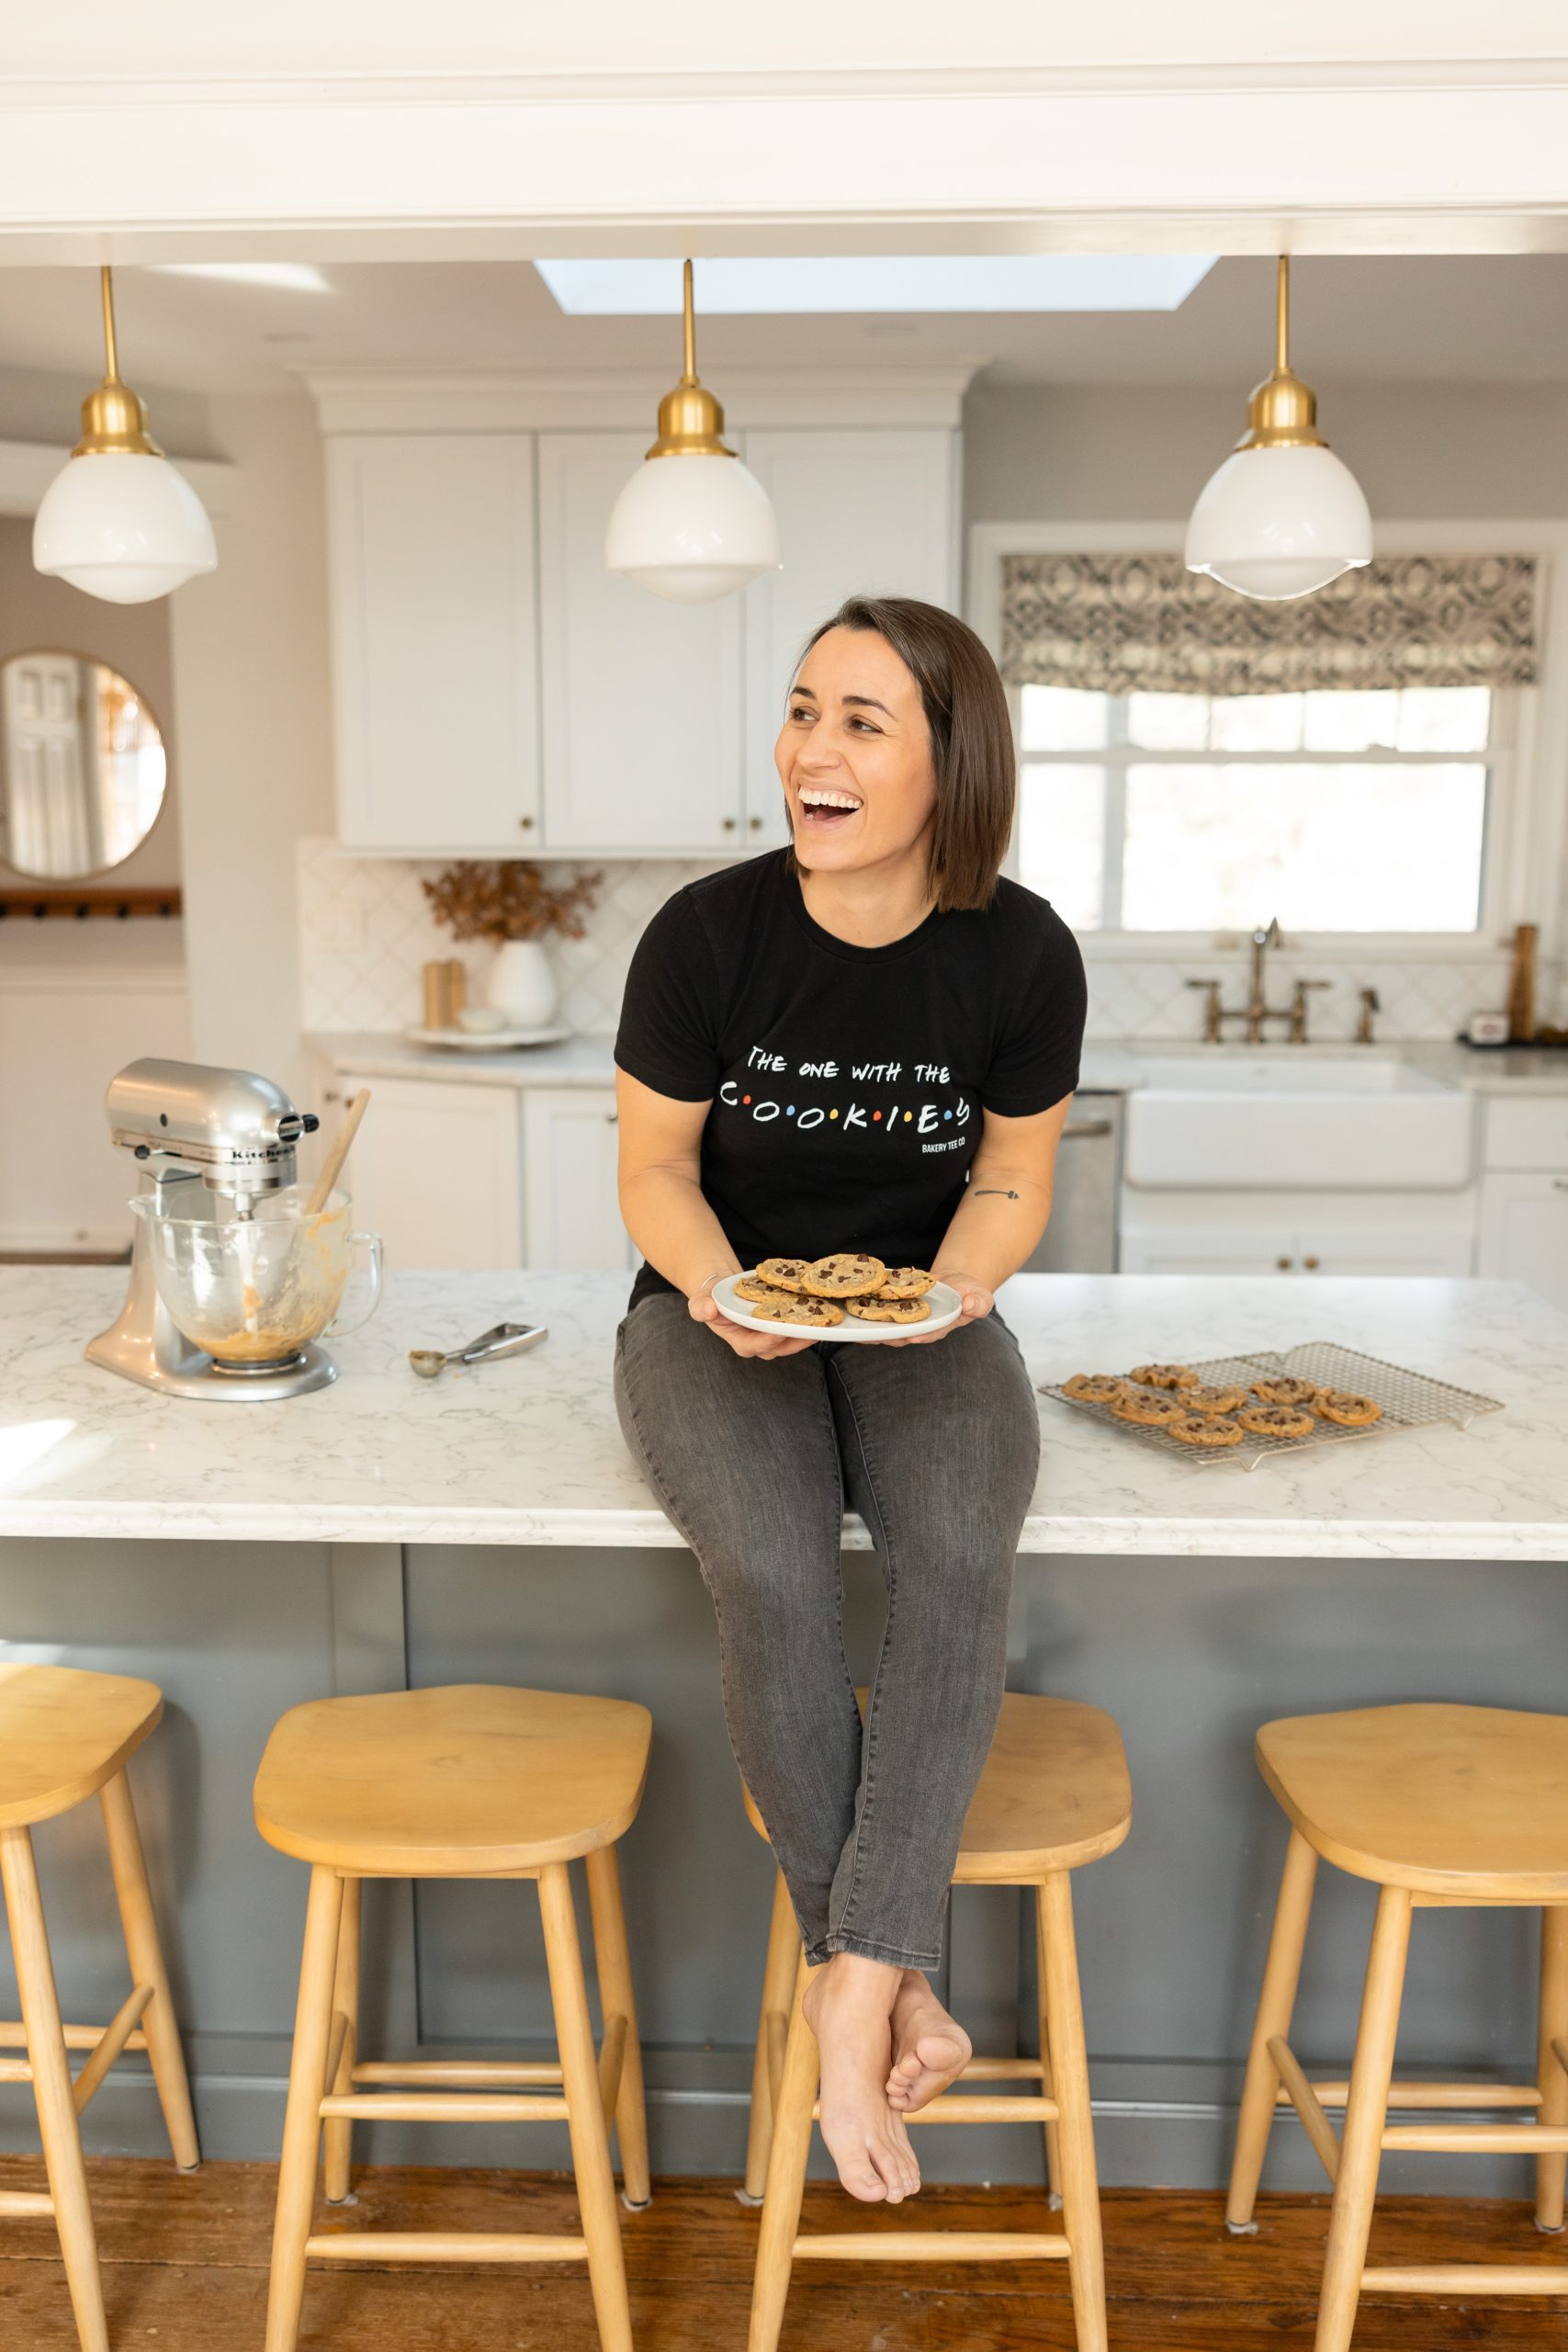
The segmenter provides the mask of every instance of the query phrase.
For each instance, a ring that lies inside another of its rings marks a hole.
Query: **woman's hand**
[[[741,1357],[769,1359],[791,1355],[817,1343],[817,1333],[807,1333],[798,1338],[761,1331],[739,1325],[724,1315],[705,1285],[688,1296],[688,1309],[694,1320],[709,1325],[715,1335]]]
[[[938,1330],[928,1332],[914,1331],[904,1337],[889,1340],[886,1344],[898,1346],[931,1344],[964,1328],[966,1324],[981,1319],[991,1312],[994,1305],[994,1295],[991,1290],[974,1277],[948,1268],[932,1269],[936,1278],[958,1293],[961,1304],[961,1313],[953,1322]]]

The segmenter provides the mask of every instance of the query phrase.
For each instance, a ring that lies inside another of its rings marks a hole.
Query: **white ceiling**
[[[678,328],[667,318],[563,317],[529,263],[325,263],[333,291],[317,294],[125,268],[117,277],[122,371],[135,386],[206,392],[286,390],[303,373],[344,368],[453,369],[631,367],[679,372]],[[985,368],[987,383],[1228,384],[1244,390],[1271,364],[1273,264],[1254,258],[1223,258],[1174,313],[717,318],[699,326],[699,366],[722,397],[724,364],[898,364],[903,361],[969,360]],[[1568,381],[1568,254],[1306,258],[1294,271],[1292,360],[1321,393],[1348,381]],[[96,283],[90,269],[0,268],[0,368],[63,373],[87,385],[100,372]]]

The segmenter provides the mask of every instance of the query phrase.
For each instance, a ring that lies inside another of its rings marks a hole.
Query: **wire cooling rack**
[[[1093,1417],[1119,1431],[1188,1462],[1239,1464],[1247,1470],[1279,1455],[1448,1422],[1462,1430],[1481,1415],[1504,1409],[1500,1401],[1330,1342],[1314,1341],[1280,1353],[1268,1351],[1195,1362],[1192,1366],[1206,1385],[1250,1387],[1257,1380],[1291,1376],[1373,1397],[1382,1408],[1381,1419],[1368,1426],[1350,1428],[1319,1420],[1309,1436],[1269,1439],[1246,1434],[1240,1444],[1218,1450],[1190,1446],[1160,1428],[1118,1419],[1108,1406],[1068,1396],[1058,1384],[1041,1384],[1040,1393]]]

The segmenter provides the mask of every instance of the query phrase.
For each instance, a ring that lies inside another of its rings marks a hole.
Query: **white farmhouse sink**
[[[1320,1055],[1308,1047],[1233,1052],[1222,1046],[1208,1052],[1150,1057],[1127,1103],[1124,1180],[1139,1189],[1438,1190],[1461,1188],[1471,1182],[1475,1099],[1383,1054]]]

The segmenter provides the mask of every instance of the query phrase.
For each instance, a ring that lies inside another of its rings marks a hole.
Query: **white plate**
[[[549,1026],[531,1029],[498,1028],[482,1031],[454,1029],[412,1028],[404,1033],[407,1043],[472,1052],[479,1052],[548,1045],[567,1040],[572,1034],[567,1026]]]
[[[938,1282],[924,1295],[932,1310],[930,1317],[911,1324],[870,1323],[846,1314],[839,1324],[820,1328],[774,1320],[750,1303],[736,1297],[734,1284],[745,1276],[732,1274],[714,1283],[712,1295],[723,1313],[732,1321],[764,1331],[795,1337],[809,1335],[838,1342],[877,1343],[909,1335],[927,1335],[945,1329],[958,1319],[962,1310],[960,1296],[950,1285]]]

